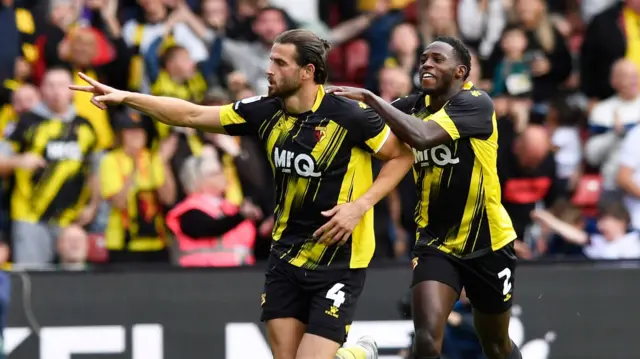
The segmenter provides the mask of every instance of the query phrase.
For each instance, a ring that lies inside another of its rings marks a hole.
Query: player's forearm
[[[369,92],[365,98],[365,103],[376,111],[380,116],[389,126],[398,138],[412,147],[418,150],[424,150],[436,146],[445,142],[440,139],[441,135],[429,122],[425,122],[413,116],[404,113],[374,94]]]
[[[377,177],[368,191],[356,200],[356,201],[360,203],[368,210],[370,209],[382,199],[394,190],[402,180],[413,164],[414,158],[412,152],[408,150],[399,156],[388,160],[382,167]]]
[[[205,129],[221,132],[221,128],[212,128],[216,123],[215,119],[211,119],[211,123],[206,125],[202,123],[203,113],[203,107],[180,99],[168,97],[147,95],[133,92],[128,93],[123,102],[126,105],[150,116],[156,120],[171,126],[178,126],[196,128],[208,127]]]

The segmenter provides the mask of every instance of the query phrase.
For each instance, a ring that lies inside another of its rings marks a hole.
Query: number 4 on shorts
[[[326,293],[326,298],[330,300],[333,300],[333,306],[337,307],[338,309],[345,301],[345,292],[341,290],[344,286],[345,285],[341,283],[337,283]]]

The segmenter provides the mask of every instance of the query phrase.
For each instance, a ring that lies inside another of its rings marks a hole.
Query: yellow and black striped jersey
[[[221,122],[229,135],[256,135],[264,145],[275,176],[276,203],[272,253],[296,266],[312,269],[335,268],[364,268],[368,266],[375,249],[373,211],[368,211],[354,230],[350,239],[345,245],[328,247],[318,243],[312,236],[314,232],[329,220],[320,213],[336,205],[353,201],[365,193],[373,182],[371,154],[379,151],[390,134],[390,130],[376,113],[364,104],[325,93],[323,87],[319,86],[316,101],[311,111],[297,115],[286,114],[282,99],[263,97],[249,98],[223,107],[221,111]]]
[[[468,82],[461,91],[449,100],[443,108],[433,113],[429,109],[429,95],[415,94],[396,100],[393,105],[404,112],[424,120],[437,122],[451,137],[452,142],[421,151],[415,150],[414,175],[419,199],[415,213],[415,220],[418,228],[416,250],[426,246],[433,246],[447,253],[460,257],[468,258],[499,249],[516,238],[510,218],[501,203],[501,191],[497,168],[498,133],[493,103],[489,96]]]
[[[10,135],[8,139],[16,153],[32,153],[42,156],[47,163],[46,167],[34,170],[15,169],[15,184],[11,199],[11,219],[29,222],[47,221],[63,226],[74,220],[78,213],[89,201],[91,193],[87,183],[88,177],[92,169],[93,155],[97,145],[97,135],[88,120],[77,116],[69,121],[56,118],[45,118],[33,113],[28,113],[20,118],[15,129]]]

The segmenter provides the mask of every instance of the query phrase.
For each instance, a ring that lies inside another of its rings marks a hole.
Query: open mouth
[[[435,76],[432,74],[427,72],[422,75],[422,79],[424,80],[431,79],[435,79]]]
[[[434,75],[430,73],[426,72],[428,73],[423,73],[421,77],[421,81],[423,85],[432,85],[434,84],[436,79]]]

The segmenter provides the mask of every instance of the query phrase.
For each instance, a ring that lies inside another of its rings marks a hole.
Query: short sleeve
[[[494,131],[493,124],[494,109],[492,100],[487,94],[479,90],[471,89],[473,90],[464,90],[453,98],[440,110],[433,115],[430,119],[439,124],[450,136],[454,140],[473,137],[483,139],[489,138]]]
[[[103,199],[109,199],[121,191],[124,185],[124,179],[120,172],[121,172],[117,162],[117,159],[111,152],[103,157],[100,166],[99,174],[101,194]]]
[[[620,165],[634,169],[640,168],[640,156],[638,155],[640,152],[640,126],[638,126],[629,132],[623,141],[621,147],[619,155],[619,161]]]
[[[379,152],[390,135],[391,130],[384,122],[380,116],[371,108],[361,103],[357,111],[357,115],[355,117],[357,120],[357,130],[360,135],[359,147],[361,147],[370,152],[375,153]]]
[[[151,166],[154,184],[157,188],[161,187],[165,181],[165,175],[164,166],[160,157],[159,153],[154,153],[151,158]]]
[[[271,118],[278,109],[277,100],[260,96],[256,96],[238,101],[232,104],[222,106],[220,112],[220,121],[227,134],[234,136],[238,136],[255,134],[263,121]]]
[[[407,114],[411,114],[412,111],[417,99],[415,95],[409,95],[411,96],[407,96],[399,98],[390,103],[392,104],[391,105],[395,107],[397,109]]]

